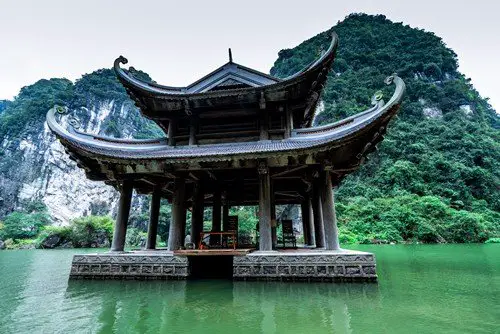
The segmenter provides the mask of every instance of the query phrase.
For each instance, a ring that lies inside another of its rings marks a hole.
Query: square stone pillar
[[[118,212],[114,230],[111,251],[117,251],[119,252],[124,250],[126,234],[128,220],[130,211],[133,186],[131,180],[126,180],[122,182],[120,190],[120,194]]]
[[[169,230],[168,247],[168,251],[174,251],[179,249],[182,245],[182,230],[185,226],[186,213],[185,206],[185,178],[176,178],[174,182],[174,189],[172,203],[172,215],[171,222]]]
[[[334,198],[332,182],[330,172],[326,170],[324,177],[325,182],[324,183],[321,196],[322,202],[323,222],[324,226],[325,246],[326,250],[336,250],[340,249],[339,243],[337,221],[336,217],[336,213],[334,203]]]
[[[264,164],[260,164],[258,169],[259,177],[259,233],[260,237],[259,242],[259,251],[271,251],[272,247],[271,214],[271,202],[270,181],[269,168]]]
[[[148,227],[146,247],[147,250],[151,250],[156,249],[156,243],[158,226],[159,218],[160,207],[161,197],[160,187],[155,185],[153,192],[151,196],[150,209],[150,217]]]

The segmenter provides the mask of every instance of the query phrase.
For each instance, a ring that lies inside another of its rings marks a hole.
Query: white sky
[[[42,78],[63,77],[74,80],[82,75],[104,67],[111,67],[115,58],[122,54],[128,58],[130,66],[146,71],[160,84],[185,86],[227,61],[227,48],[231,46],[235,62],[266,72],[270,70],[279,50],[293,47],[303,41],[329,28],[352,12],[361,12],[386,15],[389,19],[434,32],[444,40],[459,56],[460,70],[469,77],[482,96],[491,98],[490,103],[499,110],[500,106],[499,76],[500,72],[500,37],[500,2],[495,0],[410,0],[357,0],[275,1],[271,0],[233,1],[212,0],[208,1],[172,1],[48,0],[0,0],[0,99],[15,97],[21,87],[33,83]]]

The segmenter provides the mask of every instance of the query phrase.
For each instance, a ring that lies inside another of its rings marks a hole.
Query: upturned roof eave
[[[76,150],[90,157],[117,160],[161,160],[174,163],[181,160],[192,159],[201,161],[226,160],[234,157],[255,156],[261,157],[306,150],[323,150],[336,145],[343,141],[356,136],[372,125],[387,122],[399,108],[405,89],[404,83],[398,76],[393,76],[389,83],[395,82],[396,86],[395,92],[389,101],[383,105],[380,101],[373,107],[366,111],[332,124],[326,126],[295,130],[292,138],[281,140],[223,144],[217,144],[193,146],[178,146],[174,147],[165,145],[164,141],[145,140],[108,140],[104,137],[98,137],[64,129],[55,119],[55,109],[50,110],[47,115],[47,122],[50,128],[56,135],[70,150]]]

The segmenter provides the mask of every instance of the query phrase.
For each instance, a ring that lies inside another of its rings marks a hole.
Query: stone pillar
[[[214,189],[213,200],[212,221],[212,231],[216,232],[220,232],[221,230],[221,193],[219,188],[218,187],[215,191]]]
[[[186,213],[185,210],[185,203],[184,199],[185,195],[185,178],[176,178],[174,182],[174,189],[172,203],[172,214],[171,222],[169,230],[168,247],[168,251],[173,251],[178,250],[181,246],[183,242],[182,237],[182,229],[185,224]]]
[[[126,180],[121,184],[119,203],[118,213],[115,225],[112,243],[111,251],[117,251],[119,252],[124,250],[126,234],[127,226],[130,210],[132,193],[133,189],[132,182],[131,180]]]
[[[156,186],[153,191],[151,198],[150,209],[150,217],[149,221],[147,238],[146,247],[149,250],[156,249],[156,241],[158,225],[161,197],[160,187]]]
[[[311,197],[309,194],[307,197],[307,204],[309,215],[309,226],[308,230],[309,236],[309,241],[308,246],[314,246],[316,243],[315,238],[315,234],[314,217],[312,204]]]
[[[200,233],[203,232],[204,206],[204,195],[201,182],[195,182],[193,193],[193,198],[191,228],[191,239],[197,249],[200,241]]]
[[[318,188],[318,182],[314,185],[312,202],[313,210],[314,229],[315,233],[315,242],[316,248],[321,248],[325,247],[324,227],[323,222],[322,204],[321,200],[321,196],[320,192]]]
[[[223,231],[226,231],[227,229],[229,213],[229,206],[227,203],[227,199],[226,201],[223,205],[222,210],[223,208],[222,218],[223,216]]]
[[[184,246],[185,236],[186,238],[186,228],[187,224],[186,220],[187,214],[188,209],[186,205],[183,206],[181,221],[182,222],[181,233],[181,246]]]
[[[307,245],[309,241],[308,228],[308,215],[306,205],[307,207],[307,205],[304,199],[301,203],[301,210],[302,224],[302,228],[303,234],[304,244]]]
[[[217,184],[215,191],[214,189],[214,191],[213,195],[212,218],[212,232],[220,232],[221,230],[221,191]],[[210,244],[212,245],[216,244],[221,241],[221,237],[218,235],[212,235],[210,238]]]
[[[332,188],[333,188],[332,183],[330,172],[326,170],[324,178],[324,182],[321,197],[322,202],[323,222],[324,226],[325,248],[328,250],[336,250],[340,249],[339,242],[336,215],[334,204],[334,200]]]
[[[271,225],[272,245],[272,249],[276,249],[278,245],[278,241],[277,230],[278,224],[276,215],[276,211],[275,196],[273,183],[272,180],[270,185],[271,191],[270,195],[271,201]]]
[[[285,139],[291,137],[291,133],[293,129],[293,112],[287,106],[285,114]]]
[[[314,226],[314,219],[312,210],[312,206],[310,196],[307,196],[301,204],[301,210],[303,226],[304,236],[304,243],[309,246],[315,245]]]
[[[264,165],[260,165],[259,168],[259,231],[260,238],[259,243],[259,251],[271,251],[272,249],[271,215],[271,205],[270,180],[269,169]]]

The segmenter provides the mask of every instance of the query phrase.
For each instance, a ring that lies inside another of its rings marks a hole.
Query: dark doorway
[[[227,255],[218,255],[216,256],[188,256],[190,272],[190,278],[197,279],[233,279],[233,256]]]

